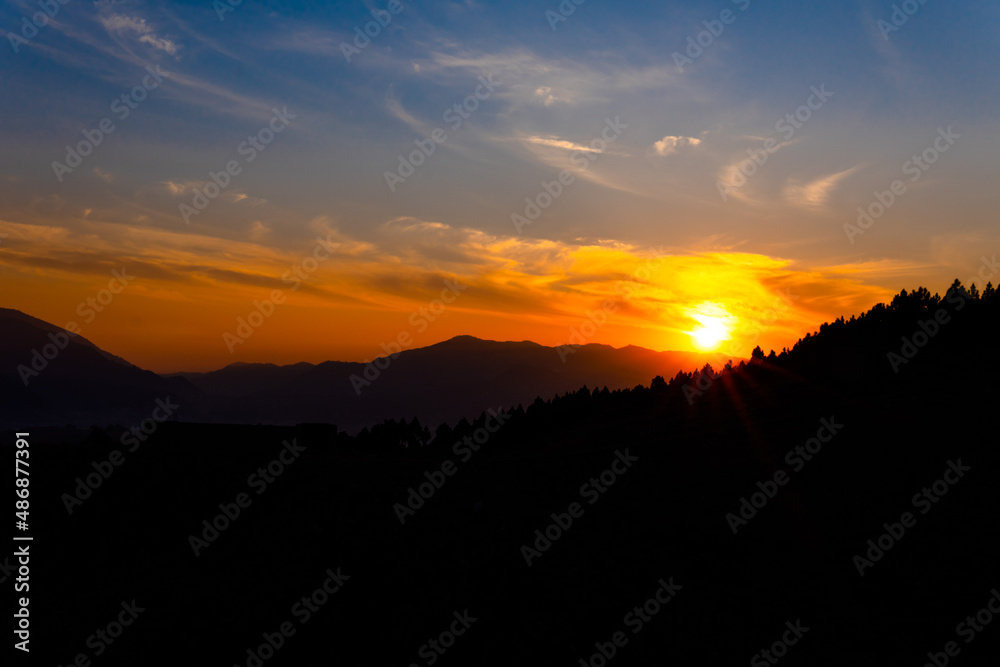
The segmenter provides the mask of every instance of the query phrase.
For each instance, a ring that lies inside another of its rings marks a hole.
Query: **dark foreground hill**
[[[37,432],[31,443],[37,568],[32,611],[39,660],[68,665],[80,653],[102,665],[187,661],[228,665],[727,665],[995,665],[1000,651],[1000,557],[997,426],[1000,299],[956,289],[940,299],[920,289],[853,320],[830,323],[788,352],[722,373],[677,374],[644,387],[618,391],[585,390],[511,409],[500,427],[490,414],[442,429],[422,448],[406,437],[407,423],[391,422],[353,437],[326,426],[262,427],[165,423],[131,452],[116,432],[94,431],[81,442],[69,442],[65,433]],[[93,637],[134,600],[145,611],[110,644]],[[76,488],[115,451],[124,459],[96,489]]]

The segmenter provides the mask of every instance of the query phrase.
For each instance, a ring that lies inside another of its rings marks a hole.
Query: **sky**
[[[996,175],[1000,5],[994,2],[848,0],[837,3],[767,3],[757,0],[651,3],[571,2],[240,2],[171,3],[52,1],[47,17],[37,0],[0,4],[0,118],[0,303],[63,327],[72,322],[97,345],[153,371],[207,370],[242,362],[361,361],[466,334],[497,340],[530,340],[547,345],[593,343],[667,350],[713,350],[748,357],[754,344],[779,351],[828,320],[857,314],[921,284],[942,294],[955,277],[968,282],[1000,248]]]

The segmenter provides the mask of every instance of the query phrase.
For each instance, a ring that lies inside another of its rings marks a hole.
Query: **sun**
[[[698,326],[687,333],[691,336],[694,346],[701,351],[712,351],[717,349],[722,342],[731,339],[731,334],[736,322],[736,318],[727,312],[724,306],[713,302],[703,302],[687,310],[687,315],[692,319],[698,322]]]
[[[691,332],[691,335],[694,340],[695,346],[704,351],[710,351],[716,349],[720,343],[728,338],[728,331],[723,323],[717,322],[708,322],[703,324]]]

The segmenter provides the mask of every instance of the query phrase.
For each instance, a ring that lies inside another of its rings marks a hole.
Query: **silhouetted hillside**
[[[489,413],[430,432],[411,422],[387,421],[354,437],[328,426],[262,427],[165,423],[70,514],[65,496],[121,443],[117,432],[94,431],[73,443],[65,432],[36,433],[31,470],[44,470],[32,492],[44,530],[44,563],[60,558],[39,583],[40,598],[58,590],[62,604],[42,607],[38,625],[63,628],[58,643],[41,648],[63,664],[84,648],[94,615],[112,617],[121,601],[136,599],[156,622],[139,623],[101,657],[102,664],[130,664],[158,645],[182,656],[196,649],[205,664],[254,665],[252,653],[286,621],[295,630],[263,665],[335,664],[345,643],[361,646],[371,664],[430,664],[430,647],[460,614],[478,619],[444,651],[441,665],[548,665],[771,664],[821,666],[933,665],[951,641],[960,652],[954,665],[996,665],[1000,628],[975,618],[1000,586],[1000,556],[996,381],[1000,303],[991,289],[978,296],[956,288],[942,299],[920,289],[850,320],[831,323],[780,355],[755,354],[752,362],[720,374],[682,373],[628,390],[584,389],[515,407],[499,418]],[[293,607],[339,569],[350,578],[302,623]],[[253,501],[213,535],[209,526],[242,492]],[[291,442],[303,448],[261,487],[260,476]],[[939,317],[939,330],[904,346]],[[905,351],[911,358],[896,370],[889,354]]]

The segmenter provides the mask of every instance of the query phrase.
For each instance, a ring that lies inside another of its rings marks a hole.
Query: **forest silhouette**
[[[328,423],[268,426],[164,422],[92,489],[86,478],[122,444],[120,431],[98,426],[85,433],[55,428],[38,430],[32,450],[40,564],[39,598],[61,600],[38,611],[39,627],[59,628],[38,649],[56,664],[70,664],[103,619],[132,599],[148,611],[94,662],[126,665],[156,649],[179,657],[198,649],[198,664],[335,664],[352,646],[363,645],[373,664],[429,664],[427,645],[464,612],[477,620],[441,656],[442,664],[595,664],[590,657],[613,646],[612,664],[743,664],[780,638],[788,622],[809,628],[781,661],[783,665],[923,665],[949,641],[959,641],[962,665],[995,665],[1000,629],[988,627],[969,645],[955,636],[955,625],[984,606],[999,581],[996,408],[1000,300],[991,284],[982,291],[955,281],[942,296],[918,287],[855,317],[829,322],[781,352],[756,350],[747,362],[653,377],[648,385],[612,390],[590,387],[517,405],[484,405],[479,417],[438,425],[411,418],[386,420],[352,435]],[[638,632],[624,620],[671,581],[681,588]],[[912,499],[948,472],[950,462],[969,469],[922,513]],[[339,571],[348,577],[304,622],[294,606]],[[878,540],[908,509],[916,519],[887,549],[870,550]],[[260,648],[287,621],[295,631],[262,661]],[[601,476],[626,455],[634,459],[627,471]],[[569,506],[576,501],[583,508],[566,527]],[[301,452],[279,458],[292,442]],[[620,630],[628,643],[608,644]],[[526,563],[524,547],[539,554]]]

